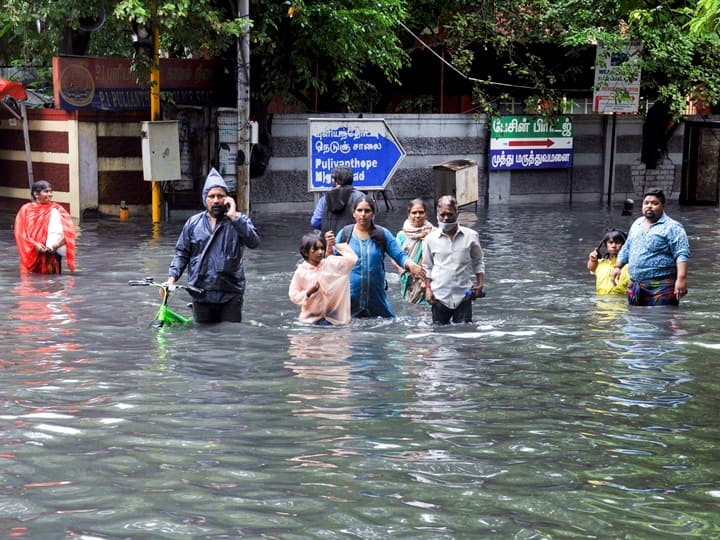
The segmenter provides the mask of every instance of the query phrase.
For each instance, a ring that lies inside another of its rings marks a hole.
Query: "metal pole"
[[[24,101],[20,100],[18,102],[22,119],[23,134],[24,138],[27,169],[30,190],[34,182],[33,168],[29,138],[29,129],[26,109]]]
[[[246,26],[245,31],[238,40],[237,65],[237,103],[238,125],[237,139],[238,143],[237,178],[237,206],[240,211],[247,214],[250,206],[249,195],[250,157],[250,132],[249,128],[250,112],[250,53],[249,26]],[[240,0],[238,6],[238,17],[249,20],[249,0]]]
[[[616,114],[614,111],[612,115],[611,140],[610,145],[609,176],[607,196],[607,205],[611,207],[613,189],[614,171],[614,161],[616,146]]]
[[[157,4],[154,0],[151,4],[151,17],[153,33],[153,52],[152,65],[150,71],[150,121],[157,121],[160,116],[160,81],[159,58],[159,30],[157,22]],[[151,184],[152,194],[152,219],[153,223],[160,223],[162,214],[161,208],[162,204],[162,194],[160,182],[152,180]]]

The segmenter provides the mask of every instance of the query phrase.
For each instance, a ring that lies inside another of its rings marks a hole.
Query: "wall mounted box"
[[[141,139],[144,180],[149,181],[181,180],[179,133],[177,121],[144,121],[141,128]]]

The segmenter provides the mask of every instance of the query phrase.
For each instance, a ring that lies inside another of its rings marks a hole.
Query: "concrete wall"
[[[613,151],[613,117],[606,115],[573,115],[574,166],[570,169],[497,172],[487,170],[488,126],[486,118],[467,115],[422,115],[363,115],[363,118],[384,118],[408,154],[389,184],[390,195],[399,206],[416,197],[432,199],[434,195],[433,165],[456,159],[472,159],[479,163],[478,196],[479,204],[587,202],[605,202],[609,191],[613,202],[635,197],[632,179],[633,167],[640,164],[643,118],[619,115],[614,118],[615,146]],[[310,211],[316,197],[308,191],[307,115],[275,115],[272,122],[273,156],[264,175],[251,181],[251,201],[254,210],[271,211]],[[668,158],[675,168],[674,188],[670,198],[678,199],[681,173],[683,128],[682,123],[670,139]],[[325,118],[342,118],[342,115],[329,115]]]

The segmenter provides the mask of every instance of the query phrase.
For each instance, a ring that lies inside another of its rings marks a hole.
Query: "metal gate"
[[[703,206],[720,206],[720,121],[685,120],[681,187],[679,199],[680,204]]]

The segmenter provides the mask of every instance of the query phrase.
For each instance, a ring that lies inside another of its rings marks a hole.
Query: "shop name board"
[[[489,168],[493,170],[560,168],[571,168],[573,160],[573,144],[572,121],[569,116],[563,116],[549,123],[545,117],[528,115],[526,116],[497,116],[491,118],[491,131]]]
[[[94,110],[146,110],[150,108],[150,89],[141,87],[137,82],[135,74],[131,71],[130,60],[125,58],[65,57],[54,57],[53,62],[53,83],[55,107],[67,110],[89,109]],[[215,62],[204,60],[170,59],[160,59],[160,91],[169,94],[177,105],[211,106],[215,102],[219,76],[218,67]]]

